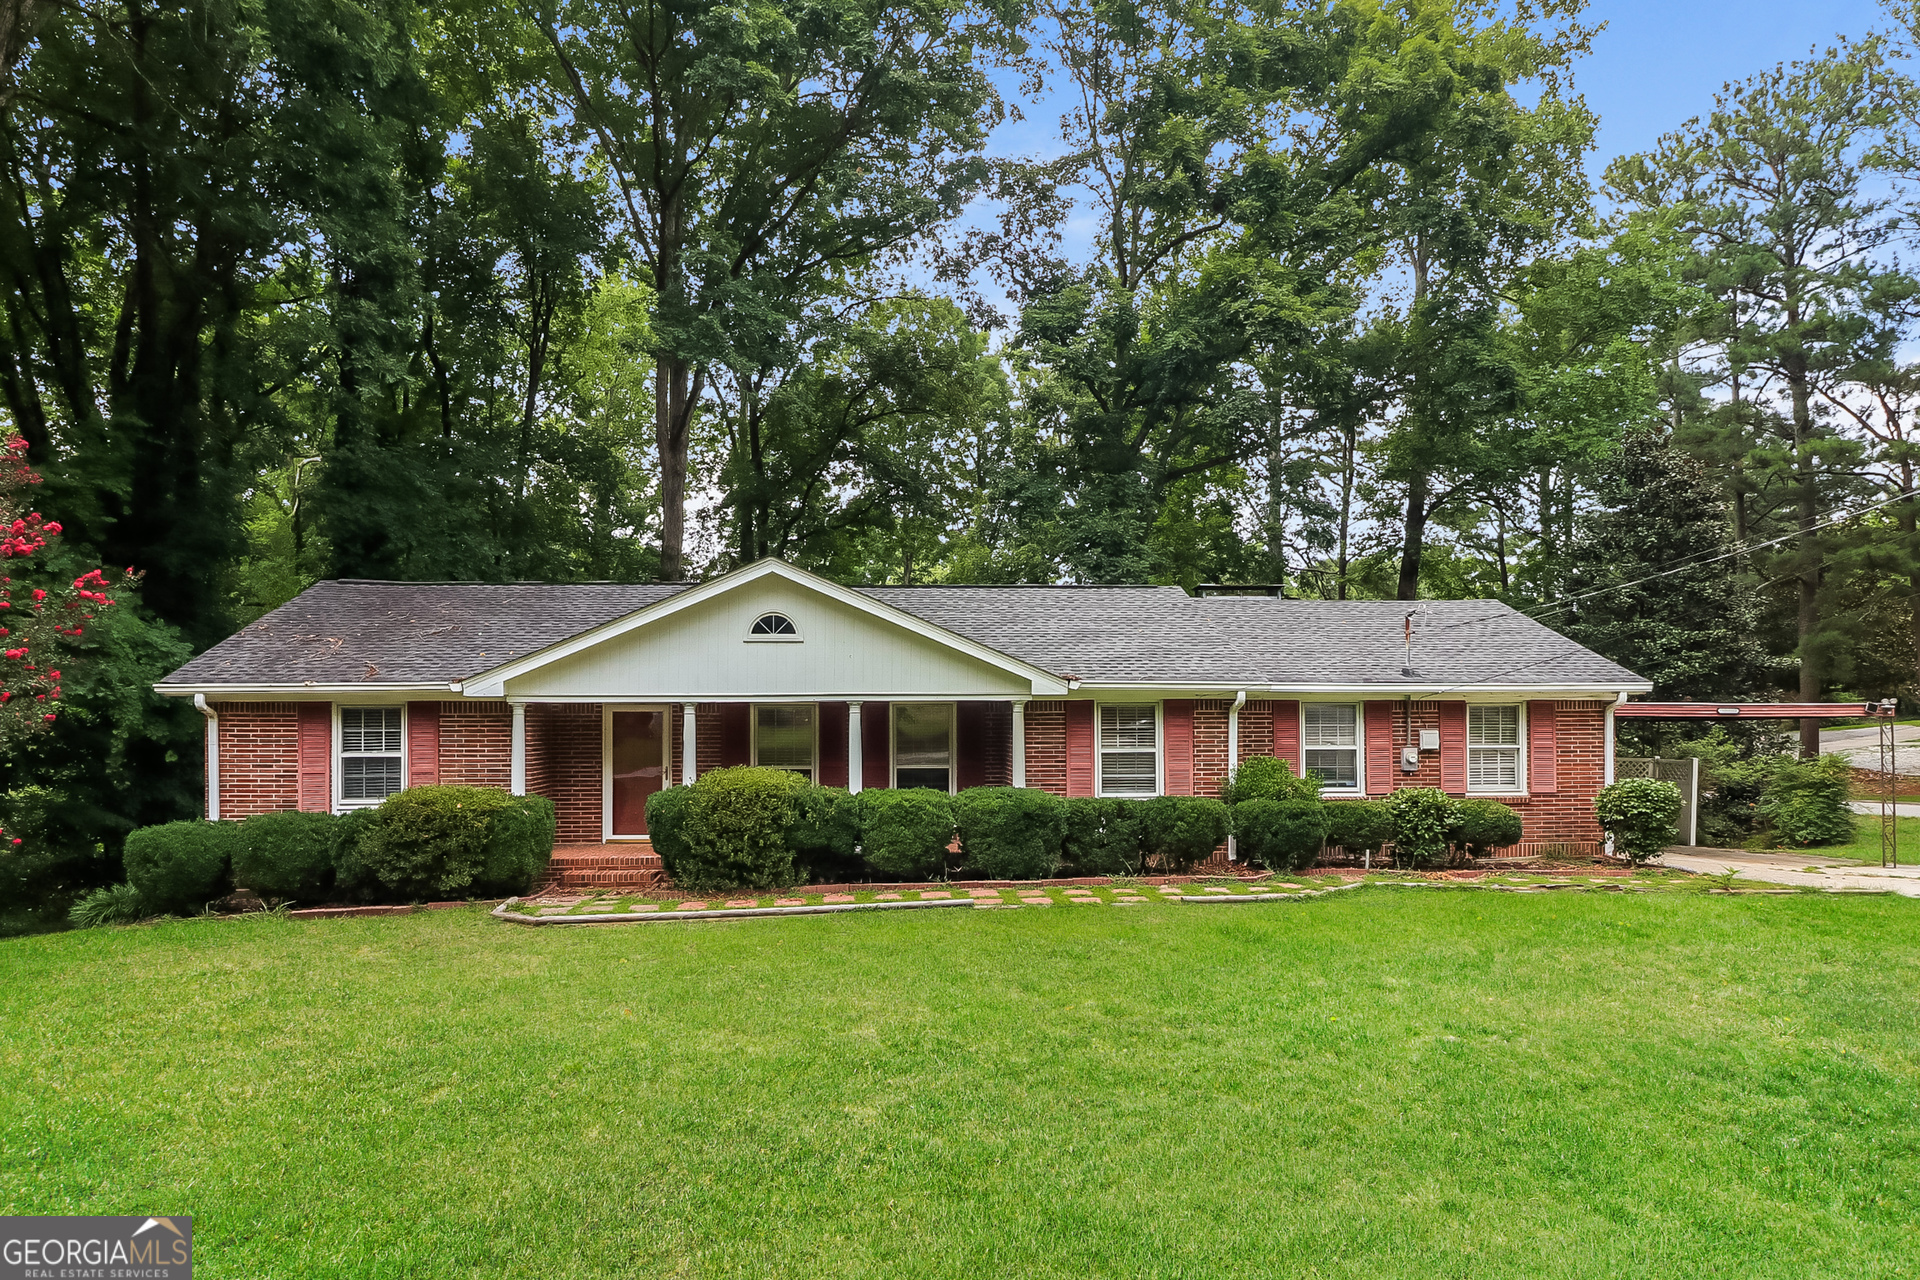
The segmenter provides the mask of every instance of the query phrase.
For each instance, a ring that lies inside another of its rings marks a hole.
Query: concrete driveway
[[[1881,767],[1878,747],[1880,730],[1876,725],[1863,727],[1822,729],[1819,733],[1822,753],[1837,753],[1846,756],[1855,767],[1877,771]],[[1920,775],[1920,725],[1896,725],[1894,729],[1895,741],[1895,772],[1904,775]]]

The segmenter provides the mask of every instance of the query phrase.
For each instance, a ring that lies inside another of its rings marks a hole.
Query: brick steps
[[[647,845],[556,845],[545,880],[535,892],[557,889],[571,889],[650,888],[665,875],[660,857]]]

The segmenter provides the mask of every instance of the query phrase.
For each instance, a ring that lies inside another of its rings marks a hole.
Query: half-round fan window
[[[800,639],[797,627],[789,617],[780,613],[766,613],[757,618],[751,626],[749,634],[749,639],[773,639],[796,640]]]

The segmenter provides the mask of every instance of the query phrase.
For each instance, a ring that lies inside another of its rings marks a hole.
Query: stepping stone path
[[[827,894],[823,896],[824,903],[850,903],[855,901],[854,895],[841,893],[839,894]]]
[[[950,892],[945,890],[932,890],[930,891],[922,891],[919,896],[921,900],[938,899],[948,898],[952,896]]]
[[[757,907],[758,903],[757,899],[736,899],[726,901],[725,907],[730,908],[750,908]]]
[[[676,909],[690,911],[707,909],[708,903],[699,901],[687,901],[679,904]]]
[[[637,903],[632,905],[627,909],[631,912],[641,912],[656,911],[659,909],[657,904],[647,903]]]
[[[875,895],[875,901],[898,901],[902,899],[902,894],[898,892],[882,892]]]
[[[992,889],[975,888],[967,891],[972,898],[996,901],[1000,900],[1000,891]]]
[[[801,898],[781,898],[776,900],[776,906],[786,907],[806,905],[805,900]]]

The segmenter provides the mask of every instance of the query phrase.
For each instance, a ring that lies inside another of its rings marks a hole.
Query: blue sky
[[[1856,36],[1887,23],[1884,10],[1872,0],[1594,0],[1588,11],[1589,20],[1608,24],[1594,42],[1593,54],[1575,71],[1576,84],[1601,119],[1593,170],[1597,173],[1612,156],[1648,149],[1662,133],[1711,108],[1713,93],[1722,85],[1779,62],[1804,56],[1814,44],[1824,48],[1838,32]]]

